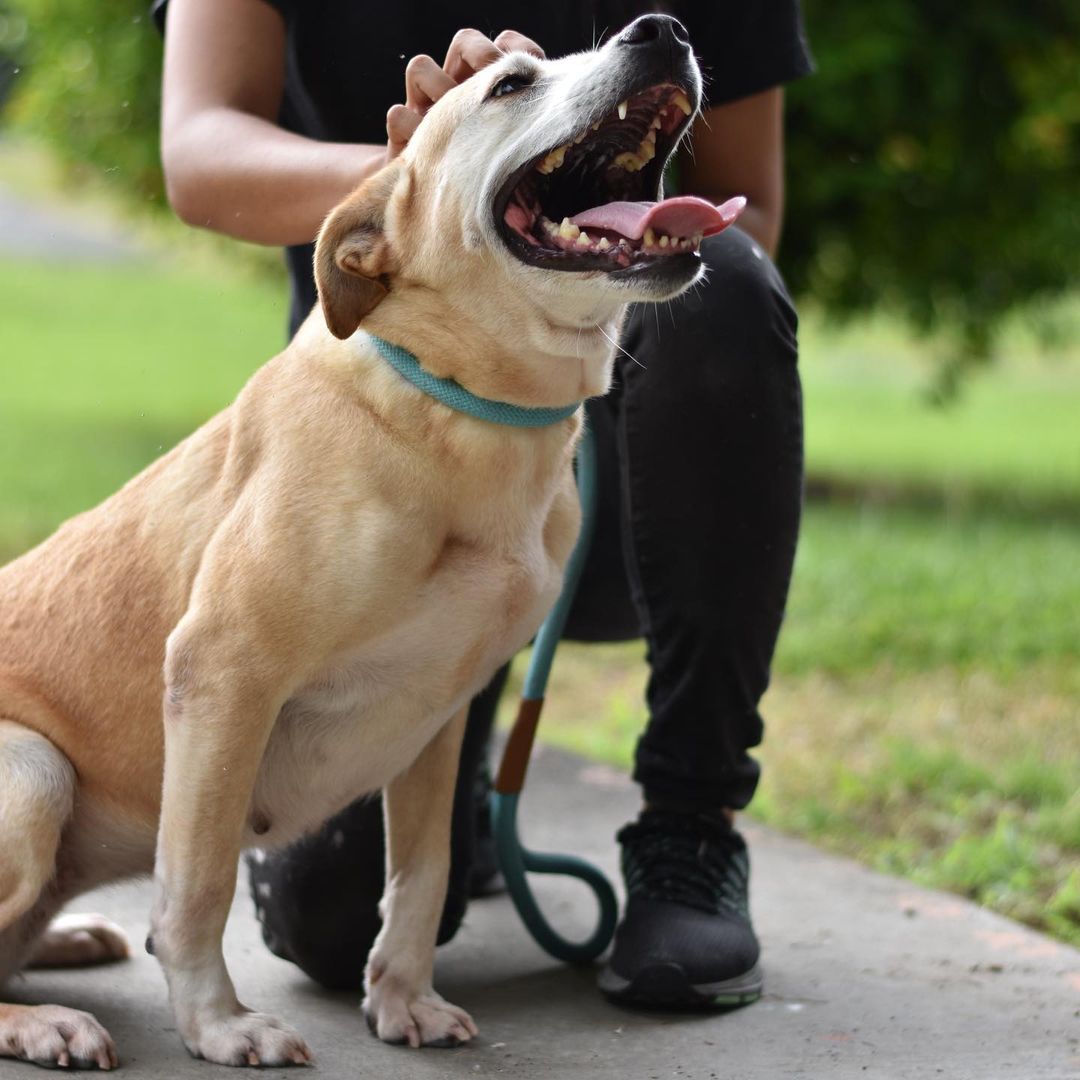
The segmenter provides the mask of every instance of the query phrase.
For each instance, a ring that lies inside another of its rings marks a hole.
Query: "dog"
[[[434,942],[447,882],[452,795],[467,704],[505,660],[529,641],[556,597],[580,519],[572,466],[584,399],[606,391],[622,312],[629,302],[664,302],[691,286],[702,272],[696,244],[735,219],[739,205],[658,198],[663,167],[699,108],[702,80],[682,26],[666,16],[643,16],[600,49],[549,61],[513,52],[445,95],[429,112],[405,151],[337,207],[322,227],[314,261],[320,302],[285,351],[257,371],[232,405],[106,500],[0,571],[0,981],[26,965],[88,963],[127,955],[124,933],[101,917],[55,916],[69,900],[102,884],[153,872],[159,889],[147,945],[163,967],[179,1034],[191,1054],[220,1064],[277,1066],[311,1061],[304,1039],[285,1024],[239,1004],[220,948],[242,848],[285,845],[366,792],[384,790],[388,851],[383,927],[367,960],[365,1011],[378,1038],[417,1046],[459,1044],[478,1033],[471,1018],[432,989]],[[0,1053],[50,1066],[115,1068],[113,1040],[91,1015],[59,1006],[0,1005]],[[414,384],[386,359],[386,343],[417,360],[427,377],[540,422],[524,427],[467,414]]]

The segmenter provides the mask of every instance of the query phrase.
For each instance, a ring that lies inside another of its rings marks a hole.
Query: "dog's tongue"
[[[708,236],[719,232],[734,222],[746,206],[746,199],[739,195],[716,207],[705,199],[691,196],[679,196],[656,202],[612,202],[583,211],[569,220],[580,228],[594,228],[611,230],[631,239],[640,239],[649,228],[671,236],[691,237],[697,234]]]

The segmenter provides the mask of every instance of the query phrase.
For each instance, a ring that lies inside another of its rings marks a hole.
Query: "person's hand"
[[[504,30],[493,41],[475,29],[463,29],[456,33],[441,67],[428,55],[414,55],[405,68],[406,102],[391,107],[387,115],[387,162],[401,153],[431,106],[447,92],[508,52],[519,51],[530,53],[540,59],[545,57],[543,50],[529,38],[513,30]]]

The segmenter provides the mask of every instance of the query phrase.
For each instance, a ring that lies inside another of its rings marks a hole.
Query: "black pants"
[[[649,721],[637,745],[634,774],[647,799],[694,809],[743,808],[754,793],[760,769],[748,752],[763,736],[758,704],[768,684],[769,668],[784,609],[797,538],[802,490],[802,408],[797,366],[796,317],[778,273],[760,248],[735,227],[703,244],[707,281],[668,306],[634,306],[625,325],[612,393],[587,407],[599,443],[600,497],[597,531],[567,632],[581,641],[646,637],[650,672],[647,694]],[[384,874],[381,805],[375,796],[352,805],[310,837],[251,864],[253,891],[267,944],[327,986],[359,986],[364,958],[379,926],[377,910]],[[439,941],[452,937],[465,911],[475,812],[473,786],[483,761],[505,668],[471,708],[454,811],[451,881]]]

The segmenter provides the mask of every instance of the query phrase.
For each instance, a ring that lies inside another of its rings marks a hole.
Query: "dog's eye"
[[[489,97],[496,98],[517,92],[528,87],[532,84],[532,77],[522,73],[514,73],[505,76],[495,83],[490,92]]]

